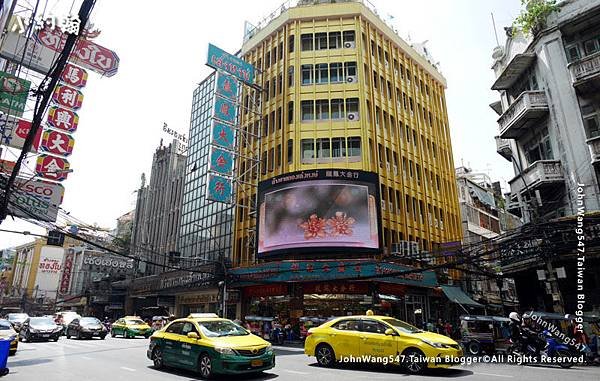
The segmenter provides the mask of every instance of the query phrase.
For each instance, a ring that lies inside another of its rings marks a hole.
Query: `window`
[[[329,49],[338,49],[342,47],[341,37],[341,33],[339,32],[330,32],[329,35]]]
[[[274,169],[274,149],[272,148],[270,148],[269,151],[268,161],[269,171],[273,171]]]
[[[287,144],[287,163],[289,164],[293,163],[293,141],[292,139],[288,139]]]
[[[587,139],[594,138],[600,136],[600,109],[595,109],[593,105],[587,105],[580,108],[583,118],[586,135]]]
[[[278,107],[276,115],[276,121],[277,129],[281,129],[282,127],[282,108],[280,107]]]
[[[332,152],[332,157],[334,158],[345,157],[346,155],[346,140],[343,138],[332,138],[331,140]]]
[[[293,87],[294,83],[294,66],[290,66],[288,70],[288,87]]]
[[[283,59],[283,42],[280,42],[279,47],[279,55],[278,59],[281,60]]]
[[[342,99],[332,99],[331,102],[331,119],[343,119],[345,115],[344,114],[344,100]]]
[[[358,113],[359,111],[358,98],[349,98],[347,99],[346,100],[346,112],[349,113]]]
[[[590,55],[593,54],[599,50],[600,50],[599,46],[599,42],[597,38],[594,38],[587,40],[583,43],[584,49],[586,55]]]
[[[315,36],[315,50],[323,50],[328,48],[327,33],[316,33]]]
[[[268,79],[265,83],[264,90],[264,100],[266,101],[270,100],[269,99],[270,81]]]
[[[314,120],[315,119],[314,112],[314,102],[311,100],[306,100],[301,102],[302,115],[301,120],[304,121]]]
[[[269,52],[267,52],[265,56],[265,69],[268,69],[270,67],[271,61],[271,53]]]
[[[361,155],[361,138],[359,137],[350,137],[347,139],[348,145],[348,156],[353,157],[360,157]]]
[[[344,64],[345,68],[345,73],[346,77],[352,76],[356,76],[357,74],[357,67],[356,62],[348,62]]]
[[[326,100],[316,100],[316,119],[319,120],[328,120],[329,118],[329,101],[325,99]]]
[[[329,79],[328,64],[317,64],[315,67],[315,83],[328,83]]]
[[[309,159],[313,159],[315,158],[314,153],[314,140],[312,139],[303,139],[301,143],[302,153],[302,160]]]
[[[290,35],[288,38],[288,52],[290,53],[294,52],[294,46],[295,40],[294,35]]]
[[[355,32],[353,31],[344,31],[343,34],[343,42],[346,43],[348,42],[353,43],[355,42]]]
[[[525,152],[525,156],[529,165],[530,165],[539,160],[546,160],[553,159],[553,155],[548,129],[544,128],[541,133],[536,135],[527,142],[523,146]]]
[[[185,322],[182,327],[181,331],[181,335],[187,336],[187,334],[193,332],[197,334],[198,333],[196,329],[192,323],[190,322]]]
[[[268,116],[265,116],[263,119],[263,136],[268,136],[269,132],[269,121]]]
[[[295,102],[292,101],[288,102],[288,124],[292,124],[293,123],[294,115],[294,103]]]
[[[313,82],[313,65],[309,64],[310,65],[303,65],[301,66],[302,78],[302,84],[305,85],[312,84]]]
[[[277,87],[278,85],[278,94],[281,95],[283,90],[283,75],[280,73],[278,76]]]
[[[330,147],[331,143],[329,138],[321,138],[316,140],[317,159],[318,158],[330,158],[331,156],[331,151]]]
[[[333,83],[343,82],[344,80],[343,72],[342,63],[332,63],[330,66],[330,82]]]
[[[185,322],[174,322],[167,327],[166,332],[168,333],[181,334],[184,323]]]
[[[313,35],[311,34],[302,34],[301,37],[301,50],[304,51],[312,51],[313,49]]]
[[[332,327],[333,328],[337,330],[348,331],[359,331],[360,329],[360,321],[356,320],[346,319],[348,320],[342,320],[334,324]]]

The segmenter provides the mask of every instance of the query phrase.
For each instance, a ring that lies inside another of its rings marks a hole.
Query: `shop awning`
[[[491,207],[494,208],[496,207],[495,201],[493,195],[489,193],[485,190],[474,185],[470,184],[469,183],[469,188],[472,196],[477,197],[482,203],[486,204]]]
[[[472,300],[460,287],[456,286],[440,285],[444,293],[449,300],[460,305],[464,306],[483,307],[483,305]]]

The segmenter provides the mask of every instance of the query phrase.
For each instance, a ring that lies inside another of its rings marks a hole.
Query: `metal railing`
[[[548,182],[564,181],[564,175],[562,169],[562,163],[558,160],[540,160],[535,162],[523,171],[521,175],[516,177],[509,181],[511,189],[511,193],[518,193],[524,188],[526,183],[531,188],[541,183]]]

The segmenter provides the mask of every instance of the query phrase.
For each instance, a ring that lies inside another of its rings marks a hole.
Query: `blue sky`
[[[63,208],[79,219],[106,227],[114,227],[116,218],[132,209],[142,173],[149,175],[152,156],[161,139],[168,143],[171,137],[162,131],[163,121],[179,132],[188,133],[192,94],[196,85],[212,70],[205,66],[207,46],[209,42],[234,53],[240,47],[245,19],[255,23],[281,5],[281,1],[243,1],[239,0],[201,1],[136,1],[98,0],[93,16],[94,24],[103,31],[96,42],[117,52],[120,58],[119,73],[112,78],[101,78],[92,72],[85,90],[74,152],[69,161],[74,171],[64,183],[66,188]],[[512,178],[510,163],[497,154],[493,137],[497,132],[497,115],[487,106],[500,96],[490,89],[493,79],[491,52],[496,45],[491,17],[493,11],[501,44],[506,40],[502,27],[509,25],[519,12],[520,0],[423,0],[419,1],[393,0],[373,2],[383,19],[393,15],[393,22],[402,37],[416,43],[428,40],[427,47],[437,61],[448,82],[447,99],[455,165],[467,164],[475,170],[488,172],[492,178],[505,182]],[[27,242],[32,238],[0,232],[0,248]],[[0,228],[38,232],[42,230],[26,222],[7,219]],[[59,15],[63,6],[71,7],[71,1],[61,0],[55,10]]]

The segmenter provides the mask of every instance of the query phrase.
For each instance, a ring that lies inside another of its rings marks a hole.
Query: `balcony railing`
[[[513,160],[512,159],[512,151],[509,140],[500,138],[501,137],[497,136],[495,138],[497,149],[497,153],[499,154],[509,161]]]
[[[592,159],[592,163],[599,163],[600,161],[600,138],[598,138],[587,142],[588,143],[590,147]]]
[[[523,171],[523,173],[509,181],[511,193],[515,194],[530,190],[534,190],[543,185],[564,183],[565,179],[563,174],[561,162],[558,160],[541,160],[535,162]]]
[[[518,138],[524,130],[548,112],[548,102],[544,91],[525,91],[519,96],[501,116],[498,120],[500,131],[500,137],[504,139],[509,138]]]
[[[581,59],[572,63],[569,68],[570,70],[572,79],[574,83],[580,82],[600,74],[600,53],[597,53]]]

